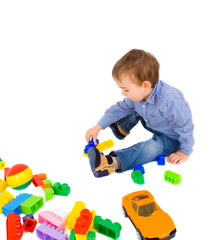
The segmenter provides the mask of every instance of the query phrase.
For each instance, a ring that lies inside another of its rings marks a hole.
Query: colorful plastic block
[[[110,140],[107,140],[101,143],[100,142],[96,148],[100,151],[98,152],[103,152],[105,150],[110,148],[114,146],[114,144],[113,140],[109,139]]]
[[[4,191],[0,196],[0,213],[1,215],[3,211],[2,208],[4,206],[8,203],[13,199],[13,195],[9,192],[8,191]]]
[[[43,181],[41,179],[38,175],[33,175],[32,183],[33,183],[35,187],[44,185]]]
[[[32,195],[32,196],[25,201],[21,204],[21,212],[24,214],[35,214],[42,206],[43,208],[44,203],[43,198],[39,196]]]
[[[12,213],[13,211],[16,215],[20,215],[21,213],[21,207],[20,205],[33,195],[30,194],[22,193],[20,194],[15,198],[4,206],[2,207],[3,213],[6,217],[8,213]]]
[[[138,164],[134,169],[133,172],[137,170],[140,170],[142,174],[145,174],[145,170],[142,164]]]
[[[23,223],[24,223],[27,217],[33,218],[34,220],[34,218],[33,214],[28,214],[23,217],[22,218]]]
[[[43,180],[44,185],[48,185],[52,186],[52,181],[48,179],[44,179],[46,180]]]
[[[96,147],[99,151],[102,155],[103,154],[102,151],[103,151],[114,146],[114,144],[113,140],[110,139],[105,141],[101,143],[100,144],[98,138],[97,141],[97,145],[94,144],[93,139],[93,137],[90,142],[89,140],[89,142],[85,147],[83,154],[83,155],[87,157],[88,149],[92,147]]]
[[[165,159],[164,155],[159,155],[157,158],[157,164],[160,165],[165,165]]]
[[[33,218],[27,217],[26,218],[23,225],[23,231],[26,232],[32,232],[30,233],[34,232],[34,230],[37,224],[37,220]]]
[[[69,230],[74,228],[74,226],[76,222],[76,220],[80,215],[81,210],[83,210],[86,206],[86,204],[81,201],[76,201],[74,206],[72,210],[69,214],[67,218],[66,219],[66,224]]]
[[[7,182],[2,180],[1,178],[0,181],[0,193],[6,190],[7,186]]]
[[[54,229],[56,228],[50,225],[48,225],[45,223],[43,224],[42,224],[36,229],[37,237],[42,240],[48,240],[46,239],[53,240],[68,240],[68,234],[58,229]]]
[[[48,201],[52,199],[52,197],[53,199],[55,195],[54,194],[54,190],[51,188],[45,188],[47,189],[43,189],[44,193],[45,193],[45,197],[46,201]]]
[[[164,174],[164,180],[172,184],[177,185],[181,183],[181,175],[176,173],[169,170],[167,170]]]
[[[38,219],[39,223],[44,224],[44,223],[49,224],[54,227],[64,231],[65,229],[65,220],[61,217],[50,211],[43,211],[38,214]]]
[[[140,170],[137,170],[131,173],[131,177],[134,183],[141,185],[145,183],[144,177]]]
[[[120,235],[120,232],[122,228],[120,224],[118,222],[112,223],[113,222],[109,219],[107,219],[103,220],[100,216],[96,216],[94,220],[94,228],[96,228],[98,233],[100,233],[104,235],[113,239],[118,239]]]
[[[87,209],[83,209],[80,213],[80,216],[76,219],[76,223],[74,227],[75,233],[75,234],[79,234],[84,235],[87,233],[91,223],[92,223],[93,217],[91,212]]]
[[[5,167],[5,162],[1,160],[3,159],[0,158],[0,170],[4,169]]]
[[[57,182],[56,183],[55,182],[53,186],[54,194],[57,195],[64,196],[68,196],[71,190],[67,183],[59,184],[61,183]]]
[[[85,156],[88,152],[89,148],[94,147],[95,147],[99,144],[99,140],[97,139],[96,138],[97,145],[94,143],[93,138],[92,138],[85,147],[84,152]]]
[[[15,215],[15,213],[8,213],[7,218],[6,224],[7,226],[7,240],[20,240],[22,238],[23,232],[21,221],[21,219],[19,215]]]

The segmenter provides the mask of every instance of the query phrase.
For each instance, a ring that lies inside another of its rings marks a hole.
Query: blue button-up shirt
[[[164,134],[172,139],[178,140],[181,144],[180,147],[180,151],[187,155],[191,155],[194,142],[193,132],[194,126],[192,120],[192,116],[190,108],[181,91],[175,88],[170,86],[166,83],[160,80],[155,86],[153,90],[147,100],[143,100],[140,102],[133,102],[131,99],[127,98],[113,105],[107,110],[102,118],[97,123],[104,129],[111,124],[132,113],[136,111],[143,119],[146,123],[146,127],[154,131]]]

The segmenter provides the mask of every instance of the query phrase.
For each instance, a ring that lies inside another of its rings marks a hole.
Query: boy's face
[[[121,88],[122,92],[122,95],[130,99],[134,102],[139,102],[143,100],[144,98],[145,100],[148,98],[152,91],[151,84],[149,81],[145,81],[141,86],[138,85],[132,81],[130,76],[126,74],[122,74],[119,80],[115,79],[115,81],[119,88]]]

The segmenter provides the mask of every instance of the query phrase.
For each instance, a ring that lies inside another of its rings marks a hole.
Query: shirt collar
[[[159,91],[161,84],[160,80],[159,80],[153,89],[150,95],[146,101],[146,103],[154,104],[155,103],[155,99],[158,91]]]

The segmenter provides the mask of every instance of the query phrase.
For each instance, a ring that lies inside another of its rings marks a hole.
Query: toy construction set
[[[47,179],[47,175],[43,173],[33,174],[31,169],[26,164],[19,164],[9,167],[5,166],[5,162],[0,159],[0,169],[4,174],[4,180],[0,179],[0,214],[5,216],[7,236],[7,240],[17,240],[21,239],[24,233],[36,231],[37,238],[43,240],[93,240],[98,239],[97,233],[102,234],[111,239],[119,239],[122,227],[119,222],[113,222],[109,219],[104,219],[93,210],[87,209],[85,203],[81,201],[75,202],[73,208],[65,219],[51,211],[42,209],[46,201],[54,201],[53,198],[57,195],[66,197],[70,194],[71,188],[67,183],[53,182]],[[156,202],[152,194],[145,190],[130,193],[122,198],[122,208],[124,216],[129,218],[134,225],[139,240],[162,239],[166,240],[171,239],[176,235],[176,228],[173,221],[169,215],[162,210]],[[82,155],[87,156],[88,148],[95,147],[101,152],[115,145],[111,139],[104,142],[95,144],[92,139],[85,147]],[[141,185],[145,183],[144,177],[145,171],[143,165],[137,165],[131,174],[132,181],[136,184]],[[180,184],[181,180],[181,175],[168,170],[163,175],[165,181],[175,185]],[[31,183],[38,190],[39,196],[23,192]],[[158,165],[165,165],[165,160],[164,156],[160,155],[157,160]],[[9,192],[9,187],[22,192],[19,195],[15,196]],[[34,219],[34,214],[38,212],[38,219]]]

